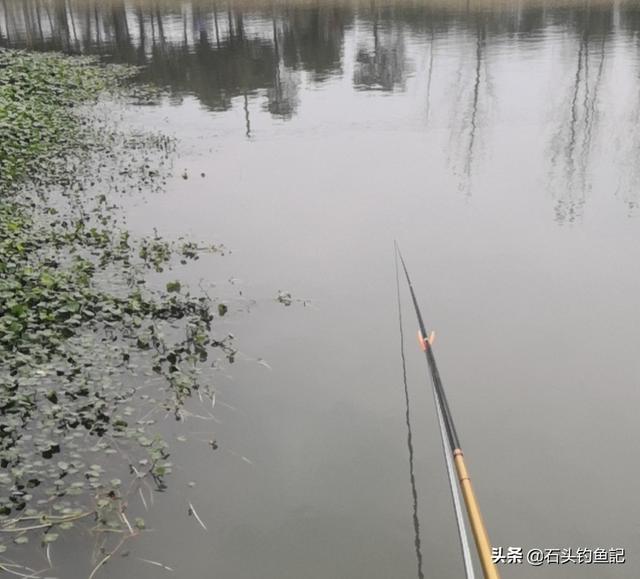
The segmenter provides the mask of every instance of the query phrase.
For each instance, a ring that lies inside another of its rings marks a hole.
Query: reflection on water
[[[390,91],[404,88],[404,83],[406,76],[406,58],[403,34],[388,16],[381,21],[381,11],[377,8],[373,8],[371,36],[367,35],[360,39],[360,45],[357,52],[357,62],[353,79],[354,87],[369,90],[381,90]]]
[[[484,18],[475,14],[470,20],[468,35],[471,39],[463,53],[460,55],[453,86],[453,96],[451,109],[450,152],[449,160],[453,171],[462,177],[460,185],[469,194],[475,157],[481,140],[479,129],[484,120],[482,116],[486,110],[485,103],[488,99],[488,79],[489,73],[486,55],[486,24]]]
[[[624,135],[624,125],[634,120],[637,112],[608,119],[607,131],[602,131],[603,109],[615,110],[609,69],[626,65],[624,82],[628,93],[637,101],[637,60],[635,56],[640,25],[640,8],[634,3],[514,3],[507,7],[489,2],[452,4],[434,2],[381,4],[332,4],[278,3],[274,5],[196,1],[179,3],[138,1],[2,0],[0,7],[0,42],[4,45],[97,54],[109,60],[145,66],[142,78],[164,86],[177,98],[193,93],[211,111],[229,111],[237,97],[242,101],[245,135],[251,138],[253,102],[275,119],[290,120],[300,111],[302,93],[333,80],[351,79],[351,91],[372,91],[399,99],[411,86],[425,86],[422,127],[447,125],[449,132],[449,165],[464,190],[470,191],[476,164],[492,152],[486,146],[487,131],[497,125],[500,108],[522,104],[540,109],[542,122],[553,116],[555,128],[547,138],[548,182],[555,198],[555,219],[570,223],[581,216],[592,185],[591,167],[603,133],[616,134],[617,165],[626,169],[617,186],[618,196],[632,209],[636,206],[634,161],[638,146]],[[505,70],[517,61],[531,67],[541,90],[550,79],[547,98],[505,82]]]
[[[559,181],[566,187],[566,194],[558,199],[555,210],[558,221],[573,221],[581,215],[590,184],[588,179],[590,159],[593,151],[593,138],[598,129],[598,101],[605,65],[607,40],[612,31],[612,20],[608,14],[600,12],[592,13],[589,9],[581,16],[585,22],[578,44],[571,86],[567,87],[565,101],[563,106],[564,118],[560,123],[552,143],[551,162],[553,166],[553,172],[560,172],[563,178]]]

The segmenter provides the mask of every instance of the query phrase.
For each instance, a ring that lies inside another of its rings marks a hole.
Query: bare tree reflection
[[[144,66],[142,78],[168,88],[175,97],[194,92],[205,105],[214,110],[228,110],[236,96],[241,99],[241,106],[247,111],[249,101],[263,91],[266,111],[283,119],[291,118],[297,110],[300,69],[309,70],[317,83],[340,70],[345,24],[351,18],[349,10],[320,8],[272,13],[273,33],[269,38],[262,30],[247,32],[244,12],[228,4],[222,12],[215,2],[193,2],[179,6],[148,1],[110,0],[106,3],[90,0],[73,4],[68,0],[0,0],[2,35],[0,42],[37,49],[103,54],[108,60]]]
[[[403,33],[392,26],[393,22],[386,22],[381,27],[379,8],[373,7],[373,18],[372,35],[373,45],[371,49],[361,45],[358,51],[357,55],[353,81],[355,87],[359,89],[391,91],[397,88],[403,88],[406,76],[406,59]]]
[[[215,2],[213,2],[212,7],[214,22],[215,33],[216,43],[217,48],[220,48],[220,31],[219,27],[218,18],[217,7]]]
[[[475,15],[475,38],[473,44],[473,59],[468,59],[462,56],[453,88],[454,94],[451,128],[450,153],[449,160],[455,173],[460,179],[459,187],[470,196],[471,190],[473,171],[480,139],[479,131],[483,120],[483,97],[488,97],[488,66],[486,60],[486,41],[487,35],[486,24],[479,15]]]
[[[429,122],[429,118],[431,103],[431,91],[433,72],[434,61],[435,41],[435,35],[433,27],[431,27],[430,39],[429,48],[429,60],[427,72],[427,82],[426,105],[426,117],[425,122],[428,123]]]
[[[634,72],[633,77],[635,98],[627,100],[631,109],[622,113],[623,124],[625,131],[614,140],[615,146],[615,164],[618,171],[618,181],[616,195],[626,205],[628,216],[636,215],[640,207],[640,133],[637,129],[640,124],[640,98],[637,93],[640,85],[640,60],[636,60],[634,64]],[[640,37],[637,32],[640,28],[640,7],[636,4],[631,4],[621,9],[620,21],[623,28],[633,35],[634,40],[633,44],[636,54],[640,54]]]
[[[311,73],[314,82],[321,82],[342,71],[342,49],[346,24],[352,19],[351,9],[344,7],[332,6],[324,7],[285,9],[283,21],[282,45],[283,57],[285,65],[292,68],[302,68]]]
[[[517,36],[519,46],[540,41],[541,32],[552,27],[573,33],[571,70],[562,99],[562,111],[549,142],[550,180],[556,199],[556,217],[559,222],[573,221],[581,215],[591,184],[589,173],[600,136],[598,104],[607,70],[607,53],[611,53],[609,38],[615,26],[626,39],[637,38],[640,22],[638,6],[627,2],[615,8],[601,2],[565,8],[531,6],[515,11],[470,4],[466,14],[441,4],[401,2],[363,7],[300,3],[254,6],[206,0],[186,0],[180,3],[151,0],[0,0],[0,44],[9,46],[99,54],[106,60],[141,65],[141,79],[163,86],[174,100],[193,94],[209,110],[220,111],[235,107],[245,112],[244,133],[253,134],[249,114],[261,110],[281,119],[290,119],[299,111],[301,82],[316,84],[343,74],[345,34],[353,34],[357,46],[352,83],[356,89],[387,92],[404,90],[409,76],[415,72],[426,85],[426,123],[434,123],[433,93],[436,38],[450,72],[450,123],[449,162],[463,189],[469,194],[483,146],[483,132],[491,106],[492,47]],[[631,135],[620,146],[620,163],[630,175],[635,169],[638,149],[630,150]],[[417,46],[429,46],[424,68],[414,72],[409,64]],[[637,189],[626,176],[618,191],[626,200]],[[449,61],[458,58],[457,74]],[[637,123],[640,113],[631,120]]]
[[[67,5],[65,0],[57,0],[54,4],[54,18],[57,30],[61,32],[63,43],[64,50],[71,50],[71,38],[68,19]]]
[[[7,5],[7,0],[2,0],[1,6],[4,25],[4,30],[0,26],[0,42],[4,45],[11,45],[11,26],[9,20],[9,9]]]
[[[602,11],[594,15],[589,9],[581,26],[572,83],[568,91],[565,108],[566,112],[565,120],[561,121],[553,137],[551,145],[551,186],[556,196],[555,217],[559,223],[573,222],[582,217],[588,193],[592,187],[589,162],[593,151],[594,136],[597,131],[598,117],[598,100],[605,67],[606,42],[610,24],[611,13]],[[592,46],[594,36],[598,39],[595,51]],[[595,65],[595,74],[592,72]]]
[[[251,138],[251,128],[249,108],[248,95],[245,91],[243,97],[243,107],[245,115],[245,135],[247,138]]]
[[[483,27],[478,26],[476,42],[476,64],[473,88],[473,94],[470,112],[469,131],[469,140],[465,165],[465,173],[470,180],[476,142],[476,137],[478,125],[478,109],[482,77],[483,50],[485,41],[485,32]]]
[[[298,71],[288,69],[285,65],[283,56],[280,47],[281,42],[278,37],[279,35],[275,15],[272,19],[273,37],[273,44],[275,52],[276,62],[274,69],[274,87],[267,90],[267,108],[272,115],[285,119],[290,119],[296,111],[298,104],[298,88],[300,80]]]

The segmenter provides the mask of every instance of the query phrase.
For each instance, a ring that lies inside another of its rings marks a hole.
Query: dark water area
[[[503,577],[634,578],[640,576],[640,505],[634,498],[640,467],[634,446],[640,435],[640,361],[637,338],[640,286],[640,2],[488,2],[259,3],[0,0],[0,45],[98,55],[106,61],[141,65],[140,80],[164,87],[166,95],[150,106],[130,106],[117,112],[131,128],[159,130],[180,139],[176,173],[163,193],[125,201],[128,223],[135,231],[191,236],[224,244],[232,253],[192,267],[190,284],[221,292],[231,305],[224,330],[233,333],[241,350],[236,363],[217,378],[218,399],[210,421],[194,418],[184,427],[167,422],[176,471],[145,517],[152,529],[128,545],[129,555],[110,562],[100,576],[143,578],[173,573],[148,561],[162,562],[179,577],[238,579],[418,577],[392,240],[402,245],[428,323],[437,333],[435,351],[492,541],[497,546],[530,548],[626,548],[625,564],[505,564]],[[413,315],[406,300],[403,308],[421,565],[425,577],[463,577],[432,397],[420,351],[413,345]],[[57,577],[86,577],[91,568],[75,561],[76,539],[68,536],[52,555]],[[296,299],[288,308],[275,300],[281,289]],[[188,514],[191,503],[208,529]]]

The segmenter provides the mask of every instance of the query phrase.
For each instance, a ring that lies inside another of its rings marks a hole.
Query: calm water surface
[[[153,106],[129,108],[122,114],[131,126],[164,131],[181,139],[175,175],[164,194],[127,202],[128,222],[135,230],[189,235],[226,244],[231,254],[193,269],[192,286],[217,284],[233,306],[224,331],[233,331],[241,351],[237,363],[219,378],[215,421],[189,421],[187,442],[174,444],[175,475],[146,518],[153,530],[132,543],[129,556],[112,561],[101,576],[145,579],[170,573],[140,559],[158,560],[186,579],[336,579],[417,577],[392,242],[402,245],[428,322],[437,332],[437,356],[493,543],[507,547],[626,547],[625,565],[507,565],[503,577],[636,578],[640,575],[640,504],[637,499],[640,390],[638,343],[640,279],[640,2],[528,2],[258,3],[0,0],[0,42],[4,45],[101,55],[107,61],[143,65],[142,79],[163,86],[169,95]],[[439,579],[463,576],[432,399],[422,357],[413,342],[413,316],[403,296],[423,575]],[[71,556],[77,546],[68,537],[53,557],[59,577],[86,578],[88,569]],[[280,289],[306,300],[286,308],[274,300]],[[186,514],[192,502],[208,531]],[[213,453],[207,442],[214,437],[221,447]]]

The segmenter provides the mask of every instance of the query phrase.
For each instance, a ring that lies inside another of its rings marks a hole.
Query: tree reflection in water
[[[558,222],[572,222],[581,217],[588,193],[592,187],[589,161],[593,152],[594,138],[597,134],[599,117],[598,102],[606,61],[606,41],[612,30],[611,11],[595,12],[587,10],[583,22],[576,32],[577,46],[574,72],[571,76],[571,84],[566,91],[562,108],[563,116],[558,125],[551,143],[551,185],[556,195],[555,215]]]
[[[486,24],[481,15],[474,15],[473,37],[465,42],[465,51],[460,57],[455,80],[450,89],[453,93],[451,109],[450,134],[450,148],[449,161],[453,171],[460,179],[459,188],[467,194],[471,195],[471,190],[474,165],[481,141],[480,129],[485,121],[483,115],[488,107],[484,107],[488,92],[488,66],[486,60]]]
[[[366,39],[361,44],[357,52],[357,60],[353,79],[354,85],[357,89],[391,91],[397,88],[402,88],[406,77],[406,59],[403,31],[396,28],[392,19],[385,19],[381,24],[380,19],[380,8],[373,6],[372,11],[372,46],[365,45]]]
[[[483,0],[476,3],[429,1],[419,4],[398,0],[392,3],[309,4],[298,0],[283,0],[277,4],[196,0],[180,3],[152,0],[0,0],[0,45],[100,55],[108,61],[142,65],[141,79],[164,87],[175,100],[191,94],[211,111],[227,111],[236,104],[244,110],[244,134],[252,136],[252,111],[262,110],[281,120],[290,120],[300,111],[302,87],[319,86],[349,74],[352,90],[402,94],[411,78],[419,78],[425,90],[422,129],[446,126],[449,132],[448,165],[460,182],[460,188],[468,193],[489,140],[486,129],[501,99],[512,103],[513,95],[492,93],[507,47],[523,51],[552,46],[564,56],[553,60],[554,85],[548,106],[548,114],[555,114],[553,133],[547,139],[549,186],[555,195],[555,218],[561,223],[579,220],[592,187],[594,158],[603,138],[601,105],[608,69],[621,43],[639,42],[640,8],[635,2],[591,2],[587,7],[561,2],[550,7],[526,1],[511,9]],[[617,187],[618,195],[632,210],[636,205],[640,175],[637,162],[640,140],[622,129],[614,142],[618,166],[625,169]],[[636,125],[640,118],[638,99],[634,97],[620,126]],[[638,76],[624,80],[638,86]],[[344,49],[347,44],[355,46],[353,53]]]

